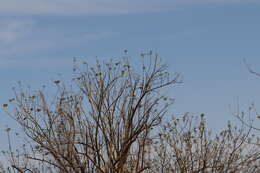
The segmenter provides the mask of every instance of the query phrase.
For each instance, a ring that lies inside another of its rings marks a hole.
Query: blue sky
[[[176,115],[188,112],[194,115],[205,113],[209,124],[212,128],[223,128],[227,121],[233,119],[229,106],[235,108],[238,101],[242,109],[246,110],[251,103],[255,103],[256,107],[260,106],[259,92],[260,88],[260,78],[249,73],[243,61],[243,57],[253,69],[260,72],[260,0],[199,0],[195,1],[189,0],[97,0],[93,1],[87,0],[38,0],[26,0],[20,1],[16,0],[0,1],[0,100],[3,104],[13,95],[11,87],[16,85],[17,81],[21,81],[26,85],[30,85],[33,89],[37,89],[44,85],[53,85],[52,82],[60,72],[65,80],[69,80],[72,75],[72,60],[74,56],[80,60],[93,61],[95,55],[101,59],[108,59],[123,56],[123,49],[128,49],[133,61],[137,61],[141,52],[152,50],[160,55],[164,62],[168,64],[170,73],[180,72],[184,79],[183,83],[168,91],[176,100],[170,112]],[[15,124],[1,109],[0,124],[0,137],[6,140],[4,130],[6,123],[15,128]],[[8,143],[1,142],[0,149]],[[255,122],[257,126],[260,122]]]

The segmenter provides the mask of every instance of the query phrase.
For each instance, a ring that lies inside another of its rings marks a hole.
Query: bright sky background
[[[36,90],[43,85],[52,85],[60,72],[65,80],[69,80],[72,75],[72,58],[76,57],[81,60],[92,61],[96,56],[102,59],[108,59],[123,56],[123,49],[128,49],[129,53],[136,62],[141,52],[152,50],[160,54],[164,62],[168,64],[171,73],[180,72],[184,78],[183,84],[177,86],[168,92],[176,101],[171,110],[173,114],[177,115],[188,112],[194,115],[205,113],[208,122],[211,127],[217,129],[224,127],[227,121],[233,119],[229,106],[235,108],[238,101],[242,108],[246,110],[250,104],[254,102],[256,107],[260,107],[259,93],[260,89],[260,78],[249,73],[243,61],[243,57],[253,69],[260,72],[260,0],[92,0],[0,0],[0,104],[4,103],[13,96],[11,87],[16,85],[18,80]],[[6,124],[12,127],[17,126],[1,109],[0,124],[0,149],[5,148],[7,144],[4,130]]]

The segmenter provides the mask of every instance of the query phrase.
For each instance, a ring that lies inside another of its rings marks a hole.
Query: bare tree
[[[32,91],[21,86],[14,90],[16,96],[8,101],[11,102],[2,106],[14,110],[8,114],[22,127],[25,137],[25,144],[18,150],[14,150],[11,138],[10,127],[6,129],[9,141],[9,151],[4,153],[9,159],[11,166],[5,169],[0,166],[0,171],[6,173],[16,172],[25,173],[58,173],[171,173],[253,173],[260,172],[260,158],[259,139],[251,133],[252,127],[244,124],[240,127],[234,127],[229,123],[226,129],[215,135],[207,129],[204,114],[197,119],[187,114],[180,118],[168,116],[164,118],[169,106],[174,100],[162,95],[165,87],[181,82],[179,74],[169,75],[166,65],[161,65],[158,56],[151,53],[141,55],[141,68],[136,69],[128,62],[129,57],[116,62],[112,61],[101,63],[98,60],[93,68],[83,61],[83,67],[75,65],[74,69],[75,73],[74,83],[73,87],[68,87],[60,80],[53,81],[57,88],[57,94],[50,98],[44,90]]]
[[[259,132],[260,132],[260,127],[255,126],[253,123],[256,120],[260,120],[260,115],[255,107],[254,103],[253,105],[252,103],[249,107],[247,112],[243,111],[240,111],[239,106],[239,104],[237,110],[234,114],[234,115],[242,124]],[[245,59],[244,58],[244,63],[247,68],[248,71],[252,74],[258,77],[260,76],[260,74],[252,69],[248,63],[247,63]]]
[[[91,68],[87,63],[84,63],[84,70],[75,66],[74,70],[76,73],[75,81],[76,89],[66,87],[65,84],[58,80],[54,81],[58,88],[57,93],[53,100],[46,98],[46,93],[41,90],[34,92],[22,89],[15,91],[15,98],[11,100],[15,106],[15,113],[10,115],[15,119],[22,128],[27,138],[27,142],[26,146],[30,146],[29,150],[23,149],[23,154],[19,153],[15,156],[10,147],[10,159],[13,170],[20,172],[70,172],[81,173],[85,172],[102,173],[140,173],[150,168],[147,158],[146,151],[152,140],[153,134],[151,133],[154,127],[158,126],[172,101],[161,95],[162,89],[179,82],[180,74],[169,75],[166,65],[161,65],[158,56],[150,52],[147,54],[142,54],[140,60],[142,63],[138,73],[134,71],[134,67],[130,65],[127,58],[117,62],[101,63],[97,61],[96,66]],[[31,163],[41,163],[40,167],[36,167]],[[144,59],[150,59],[146,65]],[[4,107],[9,106],[5,103]],[[22,163],[19,159],[23,159]]]
[[[227,128],[220,132],[219,134],[213,135],[211,131],[207,130],[204,115],[202,114],[199,120],[185,114],[181,119],[175,118],[170,122],[165,124],[162,128],[162,132],[159,134],[159,138],[155,145],[154,145],[157,155],[152,161],[154,164],[154,168],[152,172],[166,173],[170,172],[179,173],[255,173],[260,171],[260,147],[251,143],[253,140],[259,144],[259,139],[256,139],[256,136],[251,136],[250,131],[252,129],[247,129],[243,126],[239,128],[235,127],[232,127],[230,123],[228,124]]]

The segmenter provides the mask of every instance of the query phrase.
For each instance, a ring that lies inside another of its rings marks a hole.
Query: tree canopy
[[[167,65],[162,64],[158,55],[150,52],[140,54],[140,68],[130,63],[131,58],[123,58],[118,61],[96,62],[95,66],[83,61],[83,66],[79,67],[76,63],[73,69],[75,73],[73,87],[69,87],[61,80],[53,81],[57,88],[57,94],[49,99],[43,90],[32,91],[22,87],[15,89],[15,97],[9,100],[10,103],[2,105],[8,113],[8,108],[15,111],[9,114],[23,130],[25,137],[25,145],[13,152],[12,145],[13,141],[9,138],[9,151],[5,152],[5,156],[9,158],[10,166],[2,168],[2,172],[27,172],[40,173],[44,172],[81,173],[148,173],[156,172],[163,173],[171,172],[176,173],[200,173],[204,172],[221,173],[254,173],[259,172],[260,159],[259,140],[250,133],[252,128],[244,126],[237,127],[228,123],[226,128],[218,134],[214,134],[207,128],[204,114],[194,117],[187,114],[178,117],[170,114],[167,109],[175,100],[162,94],[165,87],[171,87],[181,82],[181,77],[180,73],[170,74],[167,69]],[[7,134],[11,133],[9,128]]]

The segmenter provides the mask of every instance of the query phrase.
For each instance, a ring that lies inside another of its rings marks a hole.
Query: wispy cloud
[[[102,40],[108,39],[112,37],[115,37],[119,34],[112,32],[100,32],[98,33],[88,33],[84,34],[84,35],[83,37],[87,40],[89,41]]]
[[[13,68],[20,69],[26,68],[33,69],[54,69],[58,67],[59,67],[59,69],[65,68],[72,67],[73,59],[72,57],[67,57],[61,58],[63,57],[57,58],[39,57],[34,57],[28,58],[24,57],[21,57],[17,58],[11,58],[5,59],[0,58],[0,68],[2,69],[6,68],[7,69]]]
[[[138,11],[142,10],[146,11],[149,10],[149,11],[154,9],[155,0],[150,0],[148,3],[143,0],[130,0],[132,1],[126,0],[36,0],[38,1],[32,0],[22,0],[24,1],[16,0],[7,0],[9,1],[0,0],[1,4],[0,9],[1,13],[11,13],[34,14],[57,14],[61,15],[80,14],[113,13],[121,13],[133,11]],[[167,0],[160,0],[160,4],[168,3]]]
[[[197,1],[191,0],[131,0],[36,0],[7,0],[0,0],[1,5],[0,8],[0,13],[5,14],[18,14],[40,15],[44,14],[53,15],[67,15],[90,14],[100,14],[127,13],[140,12],[159,11],[170,10],[180,6],[181,5],[189,4],[206,3],[216,3],[241,2],[258,1],[256,0],[195,0]]]
[[[4,45],[13,43],[19,40],[24,38],[32,29],[33,23],[33,21],[29,20],[0,20],[0,44],[4,44]]]

